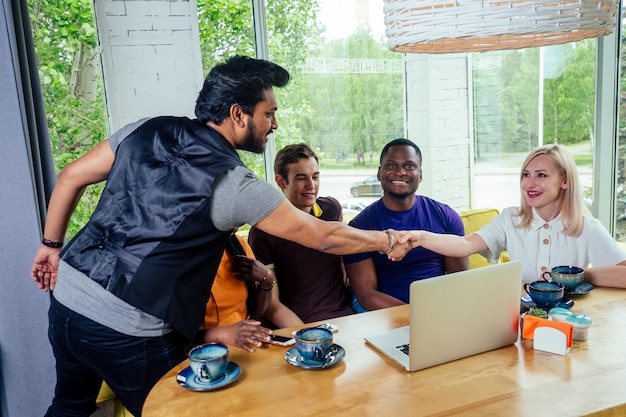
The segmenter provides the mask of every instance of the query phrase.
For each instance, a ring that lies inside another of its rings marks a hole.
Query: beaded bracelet
[[[41,243],[45,246],[48,247],[56,249],[60,248],[63,246],[63,242],[54,241],[43,238]]]

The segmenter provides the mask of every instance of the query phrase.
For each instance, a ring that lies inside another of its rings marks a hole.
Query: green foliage
[[[562,60],[570,63],[559,76],[544,81],[544,143],[575,144],[592,136],[594,124],[595,88],[595,71],[596,43],[594,39],[576,43],[563,45],[558,49],[563,55]]]
[[[591,152],[587,153],[589,154],[579,154],[573,155],[575,162],[577,167],[588,166],[592,166],[593,164],[593,156]]]
[[[513,51],[505,53],[502,72],[504,88],[502,101],[504,133],[502,137],[502,145],[504,151],[511,152],[527,151],[536,146],[538,135],[538,111],[537,106],[539,91],[537,87],[539,83],[539,50],[535,48]]]
[[[252,9],[252,2],[239,0],[197,0],[202,60],[205,73],[216,64],[234,55],[256,56],[254,41],[254,31]],[[316,21],[319,8],[317,0],[268,0],[266,13],[268,34],[270,42],[269,49],[270,59],[282,65],[295,75],[309,53],[316,49],[321,29]],[[289,92],[296,88],[298,82],[294,80],[284,91],[275,91],[281,109],[278,114],[280,129],[275,135],[278,149],[288,143],[299,141],[302,136],[295,114],[306,114],[307,102],[294,102],[289,100]],[[261,178],[265,176],[263,155],[256,155],[249,152],[239,152],[243,162]],[[287,122],[282,123],[281,117]]]
[[[319,10],[318,0],[267,0],[267,23],[270,59],[286,67],[292,75],[292,81],[285,89],[277,89],[279,128],[275,135],[277,150],[290,143],[307,142],[320,155],[324,169],[353,167],[356,149],[366,150],[366,163],[376,166],[377,155],[385,142],[404,135],[404,115],[403,74],[399,72],[353,71],[304,71],[306,58],[361,61],[366,60],[399,60],[402,56],[389,51],[385,42],[373,36],[369,27],[361,26],[349,38],[326,41],[322,36],[323,29],[317,21]],[[91,0],[71,0],[60,3],[52,0],[31,0],[29,4],[49,129],[57,171],[107,136],[102,81],[98,67],[97,41]],[[473,85],[476,149],[477,158],[489,152],[521,152],[536,147],[539,133],[538,118],[539,48],[474,55]],[[560,49],[564,71],[551,73],[544,85],[544,141],[571,144],[593,140],[595,39],[567,45]],[[255,56],[252,2],[245,0],[197,0],[202,60],[205,73],[217,63],[236,54]],[[87,189],[71,221],[68,237],[72,235],[85,223],[97,202],[102,186]],[[264,177],[264,156],[241,151],[243,161],[260,176]],[[623,165],[619,172],[618,194],[626,207],[623,185],[626,169]],[[620,138],[626,137],[625,117],[621,117]],[[620,141],[620,162],[625,160],[626,144]],[[589,159],[578,164],[592,163]]]
[[[320,35],[323,29],[316,20],[319,10],[318,0],[267,0],[267,20],[270,60],[285,65],[294,74],[302,63],[318,49],[320,41]]]
[[[402,136],[404,131],[403,108],[403,77],[401,73],[378,72],[329,72],[300,73],[297,87],[289,91],[290,95],[286,101],[288,106],[298,111],[299,136],[288,136],[288,143],[299,141],[307,142],[328,161],[333,160],[338,164],[356,153],[356,149],[365,149],[370,159],[375,159],[385,143],[392,139]],[[322,58],[331,60],[352,60],[356,63],[363,60],[401,59],[398,55],[389,51],[385,43],[374,39],[368,27],[359,27],[356,32],[346,39],[327,42],[317,55],[310,54],[310,58]]]
[[[242,55],[255,56],[253,19],[252,12],[252,2],[239,0],[197,0],[201,52],[203,65],[207,71],[217,63],[237,54]]]
[[[55,166],[57,173],[64,166],[84,153],[95,144],[107,136],[103,89],[99,68],[99,59],[92,1],[86,0],[72,0],[60,2],[51,0],[31,0],[29,6],[33,37],[39,65],[39,74]],[[95,207],[102,187],[97,186],[88,188],[79,204],[70,222],[67,237],[73,236],[86,221]]]
[[[545,48],[543,70],[540,66],[540,48],[531,48],[474,55],[473,77],[476,150],[479,160],[483,153],[526,152],[537,146],[539,135],[539,116],[538,111],[540,76],[544,76],[543,101],[543,143],[577,144],[586,140],[592,140],[594,121],[596,40],[583,41]]]
[[[319,165],[321,170],[337,170],[342,169],[342,170],[359,168],[357,169],[371,170],[371,172],[376,173],[379,165],[378,160],[374,158],[375,162],[366,162],[363,164],[358,164],[357,166],[356,160],[348,160],[344,159],[339,162],[333,160],[327,161],[321,161]]]
[[[79,157],[108,135],[102,82],[97,51],[97,42],[92,1],[86,0],[72,0],[61,2],[49,0],[32,0],[29,4],[34,39],[39,65],[43,96],[56,171]],[[217,63],[234,54],[255,55],[251,1],[239,0],[201,0],[197,2],[203,64],[207,70]],[[268,30],[274,41],[270,47],[270,53],[276,62],[287,62],[286,66],[299,67],[308,52],[316,48],[315,43],[321,30],[316,21],[316,14],[319,9],[315,0],[293,2],[286,0],[269,0],[268,5]],[[97,204],[103,185],[99,184],[87,188],[70,221],[67,237],[71,238],[86,222]],[[264,176],[264,164],[263,155],[255,155],[248,152],[241,152],[242,160],[260,176]],[[291,122],[285,130],[292,138],[297,136],[296,122]]]
[[[388,140],[404,135],[403,112],[397,110],[403,108],[402,73],[313,73],[301,71],[306,58],[357,59],[400,59],[399,55],[390,52],[383,40],[375,40],[367,26],[360,27],[350,38],[325,43],[321,36],[323,29],[317,21],[319,6],[317,0],[288,1],[284,0],[268,0],[267,5],[267,21],[270,59],[284,66],[292,75],[292,81],[286,88],[275,91],[279,103],[278,122],[280,127],[275,133],[276,149],[291,143],[305,142],[311,145],[325,161],[333,161],[339,166],[353,166],[350,157],[358,148],[368,150],[373,159]],[[203,64],[206,72],[215,64],[234,54],[255,55],[251,3],[237,0],[197,0]],[[260,176],[264,175],[264,161],[262,156],[240,152],[243,161]]]
[[[491,153],[524,152],[536,146],[538,135],[538,112],[537,105],[539,92],[537,87],[539,83],[539,50],[535,48],[479,54],[474,54],[473,76],[474,120],[474,135],[476,139],[476,159],[480,160]]]

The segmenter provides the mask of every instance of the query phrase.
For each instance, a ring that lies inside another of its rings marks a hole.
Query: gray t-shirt
[[[121,333],[139,337],[153,337],[163,335],[173,329],[162,320],[146,313],[123,301],[92,280],[86,275],[62,261],[59,267],[58,279],[53,293],[56,300],[77,313]],[[254,225],[267,216],[283,202],[284,196],[275,187],[257,178],[255,174],[246,167],[238,166],[217,178],[214,184],[210,202],[211,220],[220,231],[228,231],[245,224]],[[120,142],[148,119],[143,119],[124,127],[109,137],[109,144],[115,154]]]

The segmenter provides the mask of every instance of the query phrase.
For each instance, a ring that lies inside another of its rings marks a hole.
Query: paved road
[[[475,164],[474,171],[473,198],[474,198],[473,207],[494,207],[500,210],[512,206],[518,206],[520,201],[519,184],[519,170],[524,158],[525,154],[508,155],[491,162],[482,162]],[[333,196],[342,202],[352,200],[364,201],[368,203],[373,201],[377,198],[365,197],[356,198],[350,195],[349,189],[352,183],[362,180],[371,175],[375,175],[375,170],[369,169],[361,169],[357,170],[330,170],[322,172],[320,191],[319,196]],[[592,187],[592,175],[591,168],[584,167],[579,170],[579,177],[583,187]]]

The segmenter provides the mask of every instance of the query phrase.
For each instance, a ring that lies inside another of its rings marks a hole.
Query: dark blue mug
[[[305,360],[313,362],[325,362],[329,355],[333,344],[333,335],[330,330],[314,327],[302,329],[295,333],[296,348],[300,354]]]
[[[195,375],[195,381],[199,383],[208,383],[217,381],[224,377],[229,363],[229,351],[226,345],[219,343],[210,343],[197,346],[190,350],[189,355],[190,366]]]
[[[531,283],[524,283],[524,289],[535,303],[540,307],[547,307],[555,304],[563,299],[564,295],[564,286],[557,282],[540,280],[542,281],[535,281]]]
[[[553,268],[552,268],[550,272],[547,271],[542,274],[542,276],[545,280],[547,275],[553,282],[557,282],[563,284],[569,291],[579,286],[584,280],[584,269],[574,266],[558,266]]]

